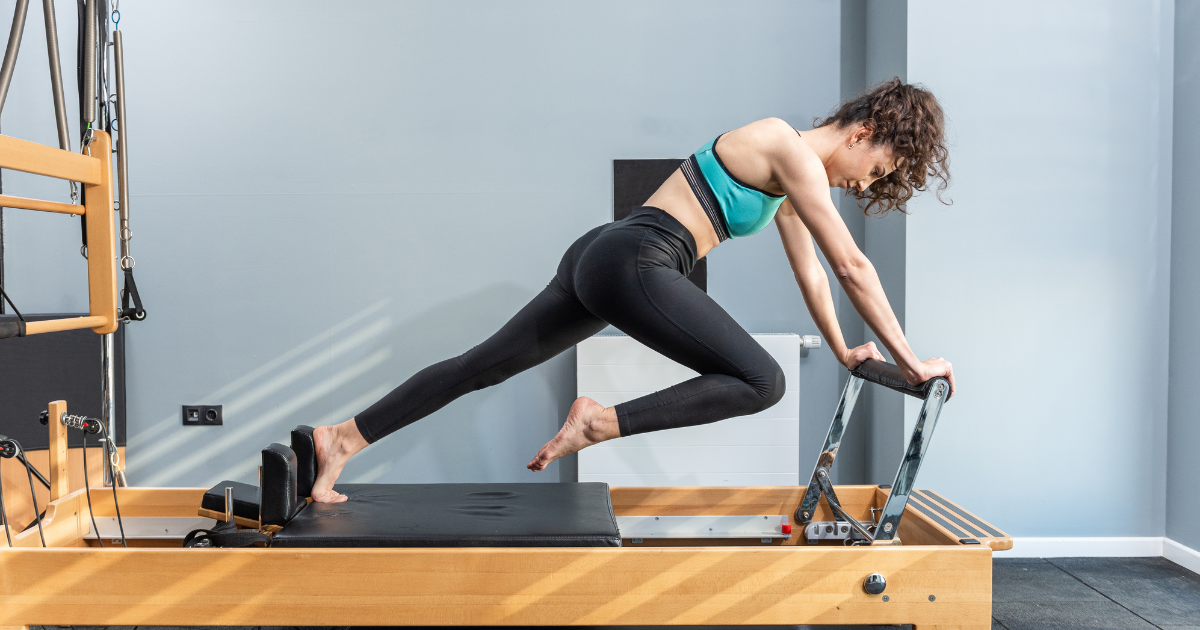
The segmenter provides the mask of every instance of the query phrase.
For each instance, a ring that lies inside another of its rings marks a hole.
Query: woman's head
[[[903,83],[897,78],[883,83],[842,104],[830,117],[814,122],[817,127],[831,126],[846,135],[847,142],[837,150],[827,166],[833,185],[847,187],[855,198],[868,201],[865,210],[867,214],[884,214],[893,209],[904,212],[906,203],[916,191],[927,190],[930,178],[939,180],[936,188],[939,199],[949,183],[948,156],[944,134],[944,115],[935,97],[929,91]]]

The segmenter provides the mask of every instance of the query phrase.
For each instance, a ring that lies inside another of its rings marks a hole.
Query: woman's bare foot
[[[353,419],[337,425],[320,426],[314,429],[314,439],[317,462],[317,475],[312,492],[313,502],[324,503],[337,503],[346,501],[347,497],[333,490],[333,486],[349,459],[368,445],[366,441],[361,435]]]
[[[588,397],[579,397],[571,406],[565,423],[556,436],[542,447],[526,468],[535,471],[542,471],[552,462],[559,458],[600,442],[620,437],[618,421],[615,408],[606,408]]]

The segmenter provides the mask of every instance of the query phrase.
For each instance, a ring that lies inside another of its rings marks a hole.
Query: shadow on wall
[[[475,345],[491,335],[534,296],[526,288],[507,283],[489,286],[398,323],[393,318],[390,299],[378,302],[202,397],[224,405],[225,426],[204,437],[203,449],[188,448],[197,440],[192,428],[181,428],[177,412],[169,414],[129,439],[138,443],[131,471],[138,486],[168,486],[197,481],[207,486],[228,478],[255,483],[261,448],[272,442],[287,443],[289,429],[299,424],[320,425],[344,421],[370,405],[421,368],[466,352],[463,339]],[[464,396],[442,410],[415,424],[358,455],[342,476],[344,482],[373,482],[403,472],[404,482],[467,481],[560,481],[559,468],[535,475],[513,461],[497,459],[507,453],[532,454],[559,429],[575,396],[574,357],[571,350],[498,386]],[[562,480],[574,481],[574,461],[563,461]]]

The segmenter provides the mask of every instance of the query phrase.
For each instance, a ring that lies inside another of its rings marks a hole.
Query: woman
[[[560,432],[538,452],[527,467],[538,472],[556,459],[602,441],[643,432],[700,424],[755,413],[776,404],[785,391],[784,375],[775,360],[710,297],[685,278],[698,260],[727,238],[750,236],[774,219],[803,296],[815,323],[839,362],[851,370],[868,358],[884,360],[873,343],[847,349],[837,321],[828,279],[814,249],[814,239],[858,312],[887,348],[910,384],[940,376],[953,380],[951,364],[939,358],[920,362],[910,349],[870,262],[859,250],[831,199],[830,187],[842,187],[867,204],[866,212],[900,209],[931,177],[940,180],[939,193],[948,181],[942,110],[931,93],[893,79],[846,103],[804,134],[778,119],[763,119],[722,135],[693,155],[630,217],[592,229],[568,249],[549,285],[494,335],[462,355],[425,368],[368,409],[342,424],[318,427],[315,433],[319,472],[312,494],[318,503],[347,500],[332,488],[347,460],[369,444],[433,412],[466,393],[497,384],[564,351],[611,324],[661,354],[698,372],[699,376],[662,391],[607,408],[585,396],[576,399]]]

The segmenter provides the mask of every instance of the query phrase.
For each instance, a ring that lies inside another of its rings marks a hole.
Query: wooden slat
[[[50,501],[55,501],[67,495],[70,491],[68,461],[67,427],[60,421],[61,416],[67,412],[67,402],[59,400],[48,403],[49,457],[49,470],[48,479],[50,483],[49,495]]]
[[[102,182],[103,174],[98,160],[91,157],[7,136],[0,135],[0,168],[5,168],[94,185]]]
[[[52,548],[67,547],[86,547],[82,538],[91,531],[87,509],[86,496],[83,490],[79,490],[47,505],[42,519],[41,536],[36,525],[23,532],[12,534],[14,548],[37,548],[42,551],[54,551],[51,549],[41,549],[43,534],[47,546]],[[0,549],[0,566],[11,556],[4,555],[13,551]],[[0,547],[7,547],[7,539],[0,539]]]
[[[989,621],[991,609],[991,552],[985,547],[816,547],[698,548],[370,549],[24,549],[0,551],[0,623],[22,625],[536,625],[777,624],[884,624],[979,625]],[[873,571],[887,576],[889,602],[862,592],[862,580]],[[123,585],[119,590],[93,588],[105,583]]]
[[[1012,548],[1012,538],[994,526],[937,493],[927,490],[918,490],[913,494],[917,501],[934,510],[943,510],[956,518],[952,519],[947,518],[952,524],[976,530],[969,532],[969,537],[977,540],[982,544],[988,546],[994,551],[1008,550]],[[989,529],[997,535],[991,535],[984,529]]]
[[[23,527],[34,521],[34,512],[30,496],[30,488],[24,467],[16,458],[8,459],[0,458],[0,478],[2,482],[7,516],[15,526]],[[70,487],[71,492],[82,489],[84,484],[82,448],[76,447],[68,450]],[[102,465],[104,460],[102,449],[96,446],[89,446],[87,456],[89,481],[96,486],[100,485],[103,475]],[[34,450],[26,453],[30,466],[49,477],[48,450]],[[33,483],[39,507],[43,509],[49,504],[49,491],[34,478]],[[111,504],[111,488],[93,488],[93,500],[102,494],[109,495]],[[123,462],[125,447],[117,447]],[[192,513],[180,511],[179,516],[190,516]],[[95,439],[90,439],[89,445],[96,444]],[[4,537],[0,531],[0,543]]]
[[[198,516],[214,519],[218,521],[225,521],[226,516],[224,512],[200,508],[196,511]],[[234,515],[235,524],[242,527],[258,529],[262,526],[258,520],[247,519],[243,517]]]
[[[117,279],[114,216],[114,202],[111,167],[111,141],[109,135],[102,131],[94,131],[95,139],[90,149],[97,158],[99,169],[99,181],[97,185],[84,185],[86,210],[85,221],[88,238],[88,278],[90,315],[108,318],[106,322],[91,329],[98,334],[113,333],[117,328]]]
[[[151,517],[155,516],[170,517],[196,516],[204,493],[208,489],[202,488],[162,488],[129,487],[117,489],[121,515],[126,516]],[[111,489],[106,489],[105,496],[100,496],[100,493],[93,493],[93,506],[96,515],[115,516],[115,510],[113,506]]]
[[[109,318],[102,316],[85,316],[87,317],[67,318],[27,322],[26,327],[26,336],[31,335],[80,329],[102,327],[107,325]]]
[[[58,213],[77,215],[83,215],[86,211],[84,206],[76,204],[71,204],[5,195],[0,195],[0,207],[25,209]]]

